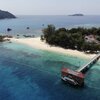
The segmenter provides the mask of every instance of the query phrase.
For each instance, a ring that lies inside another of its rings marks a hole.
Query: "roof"
[[[71,70],[67,68],[63,68],[62,71],[62,72],[70,74],[78,77],[83,78],[85,77],[83,73]]]

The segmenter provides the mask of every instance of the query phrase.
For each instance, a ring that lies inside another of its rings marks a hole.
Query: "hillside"
[[[16,16],[15,16],[9,12],[8,11],[4,11],[0,10],[0,19],[11,18],[16,18]]]

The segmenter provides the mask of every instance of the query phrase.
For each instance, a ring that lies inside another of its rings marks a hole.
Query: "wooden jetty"
[[[61,72],[61,79],[65,82],[67,82],[71,84],[79,86],[83,86],[84,85],[85,73],[83,73],[87,71],[87,69],[89,69],[92,65],[93,67],[93,63],[94,65],[98,60],[100,57],[100,53],[98,54],[94,57],[87,63],[81,67],[74,71],[67,68],[63,68]]]
[[[97,54],[96,56],[91,59],[88,63],[76,70],[78,72],[83,72],[87,69],[89,69],[92,65],[96,63],[100,57],[100,54]]]

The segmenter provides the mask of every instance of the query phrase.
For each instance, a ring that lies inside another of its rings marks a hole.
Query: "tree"
[[[42,30],[43,34],[41,37],[41,40],[46,40],[47,43],[48,41],[48,40],[50,37],[51,36],[55,33],[55,26],[53,25],[48,25],[47,28],[45,28]]]
[[[68,29],[64,28],[55,29],[55,26],[53,25],[48,25],[46,29],[45,27],[43,30],[43,35],[41,37],[42,40],[47,40],[45,41],[51,45],[59,46],[65,48],[70,49],[74,49],[87,52],[88,51],[90,51],[92,54],[92,52],[96,52],[100,50],[100,44],[96,43],[98,42],[94,43],[86,43],[84,39],[85,36],[90,34],[94,35],[95,34],[96,36],[94,37],[98,37],[97,40],[100,40],[100,39],[99,35],[96,35],[97,34],[99,33],[96,33],[100,31],[100,28],[92,28],[88,29],[79,27],[77,28]]]

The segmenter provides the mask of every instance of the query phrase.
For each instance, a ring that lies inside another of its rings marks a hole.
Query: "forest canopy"
[[[92,53],[98,53],[96,52],[100,51],[100,28],[97,28],[93,27],[88,29],[88,28],[79,27],[77,28],[68,29],[64,28],[60,28],[56,29],[57,28],[53,25],[48,25],[47,27],[42,30],[43,31],[43,35],[41,35],[41,40],[45,40],[46,42],[47,43],[51,45],[62,47],[66,49],[71,49],[76,50],[74,49],[81,51]]]

